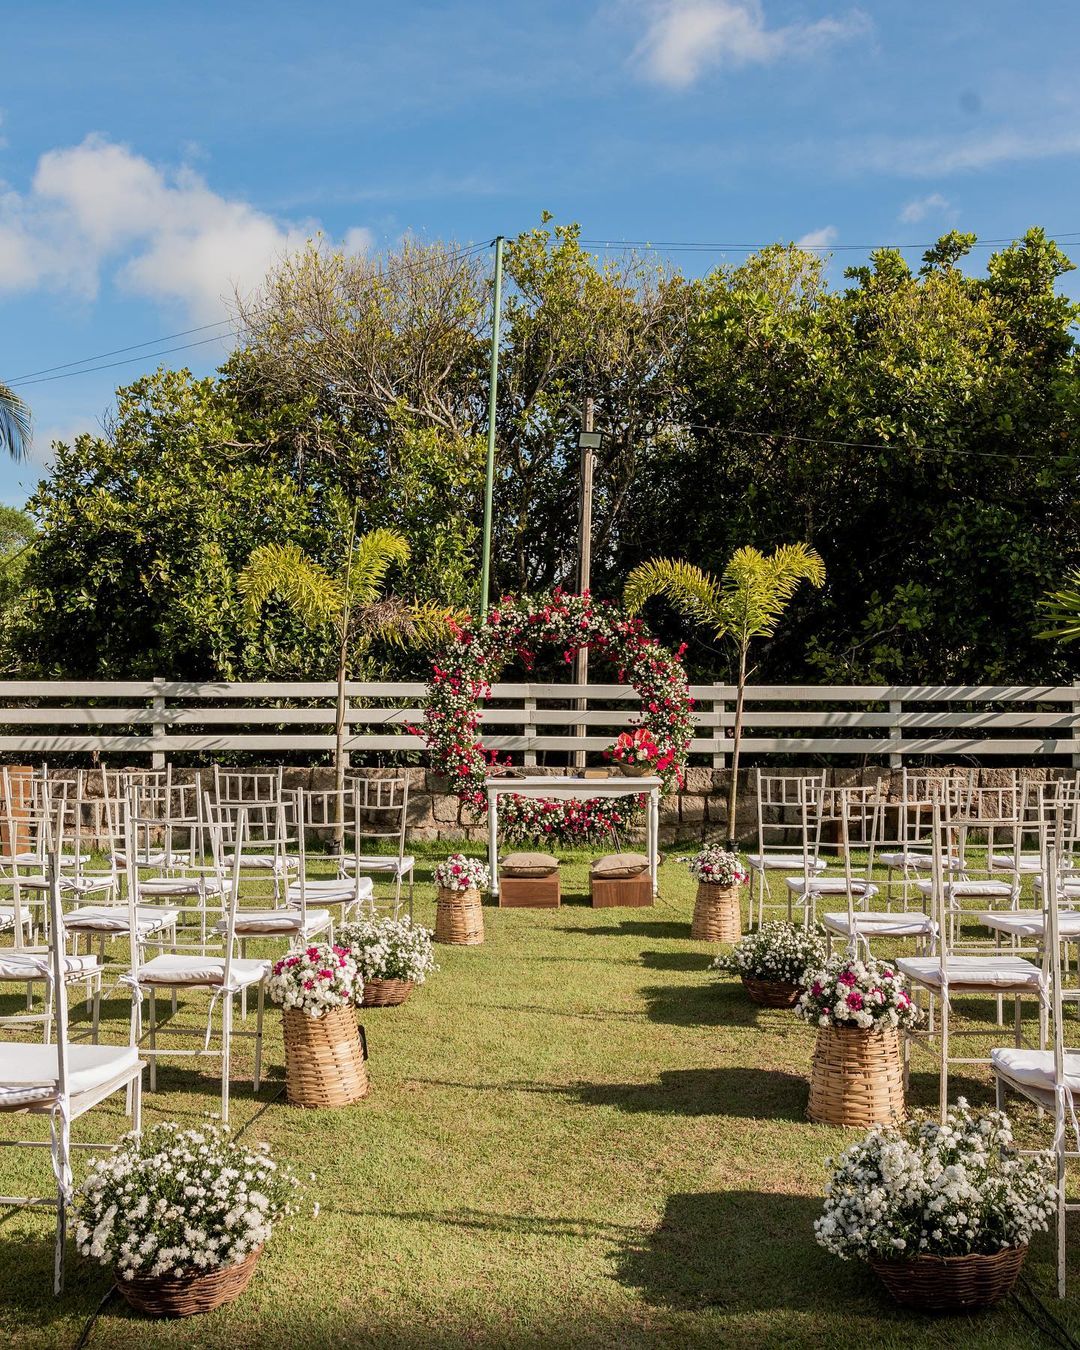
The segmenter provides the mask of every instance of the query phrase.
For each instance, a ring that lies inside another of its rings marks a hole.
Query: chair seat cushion
[[[334,878],[316,878],[306,880],[303,884],[303,893],[306,903],[316,899],[320,904],[350,904],[357,900],[371,899],[374,889],[371,878],[361,877],[357,880]],[[301,883],[292,881],[286,890],[286,901],[289,905],[298,906],[301,900]]]
[[[979,922],[994,931],[1022,938],[1043,938],[1045,930],[1045,920],[1042,910],[1018,910],[1014,911],[990,911],[978,915]],[[1060,910],[1058,918],[1060,937],[1071,939],[1080,938],[1080,912],[1071,910]]]
[[[847,895],[847,883],[844,877],[814,877],[809,880],[810,894],[815,895]],[[878,894],[878,889],[875,885],[861,882],[852,882],[851,889],[854,896],[870,898]],[[793,895],[802,896],[806,888],[806,879],[802,877],[787,877],[784,883]]]
[[[0,931],[15,928],[15,911],[13,906],[0,906]],[[22,916],[23,927],[28,928],[32,926],[32,920],[24,905]]]
[[[237,936],[254,936],[297,935],[314,933],[329,926],[331,919],[329,911],[322,909],[307,909],[306,914],[306,923],[301,924],[301,910],[282,908],[261,911],[239,910],[236,915],[234,931]],[[215,926],[217,932],[224,933],[228,931],[228,919],[220,919]]]
[[[225,958],[179,953],[163,953],[138,968],[137,977],[139,985],[194,986],[220,987],[224,982]],[[261,983],[270,972],[270,962],[257,960],[233,960],[230,969],[230,987],[234,990]]]
[[[759,871],[781,870],[788,871],[804,866],[804,856],[800,853],[783,854],[779,853],[748,854],[748,863],[752,870]],[[812,857],[806,860],[812,871],[823,871],[826,866],[826,860]]]
[[[936,926],[929,916],[916,912],[909,913],[874,911],[857,911],[854,918],[854,931],[869,937],[881,936],[900,937],[931,937],[936,931]],[[827,930],[842,936],[851,936],[851,928],[847,911],[824,914],[822,922]]]
[[[281,875],[298,870],[299,858],[294,855],[283,855],[270,852],[241,851],[240,866],[244,869],[269,871]],[[227,867],[232,867],[235,854],[227,851],[224,856]]]
[[[1025,874],[1039,874],[1042,869],[1041,856],[1037,853],[1020,853],[1018,864],[1013,853],[995,853],[990,854],[990,863],[993,868],[1005,870],[1016,870]]]
[[[922,871],[931,871],[933,863],[932,853],[926,852],[900,850],[880,852],[876,855],[876,862],[889,869],[906,868]],[[943,867],[957,869],[961,861],[957,855],[942,856]]]
[[[991,1050],[991,1064],[996,1073],[1016,1083],[1045,1092],[1052,1097],[1055,1086],[1054,1052],[1007,1047]],[[1075,1093],[1080,1094],[1080,1054],[1066,1053],[1064,1057],[1064,1078],[1066,1086]]]
[[[948,956],[946,966],[947,980],[951,989],[1000,990],[1017,989],[1040,990],[1043,984],[1041,968],[1026,959],[1005,954],[994,954],[983,956]],[[898,968],[906,977],[931,988],[939,988],[942,982],[938,958],[902,957],[896,963]]]
[[[559,861],[556,857],[542,852],[515,852],[510,854],[500,862],[500,873],[505,876],[528,878],[542,878],[550,875],[558,869]]]
[[[80,907],[64,917],[64,927],[70,932],[129,933],[130,915],[128,905],[121,905]],[[140,934],[155,932],[171,926],[177,922],[179,911],[171,908],[147,906],[138,906],[136,910],[136,920]]]
[[[415,859],[413,855],[403,854],[400,859],[395,855],[361,855],[357,857],[344,857],[343,864],[344,870],[350,873],[355,872],[358,867],[361,872],[371,872],[405,876],[415,868]]]
[[[56,1046],[49,1045],[2,1042],[0,1046],[0,1110],[52,1102],[58,1095]],[[91,1045],[79,1043],[67,1046],[68,1091],[71,1098],[95,1089],[136,1068],[138,1061],[137,1048],[127,1046]]]
[[[187,877],[158,877],[138,880],[137,891],[140,896],[187,897],[201,895],[219,895],[231,890],[231,881],[227,878],[223,884],[214,877],[185,876]]]
[[[1064,880],[1058,880],[1058,892],[1059,898],[1074,899],[1080,899],[1080,878],[1071,877]],[[1034,878],[1033,887],[1036,895],[1043,896],[1045,888],[1044,881],[1041,875]]]
[[[944,888],[948,899],[991,897],[1009,899],[1013,894],[1013,888],[1009,883],[984,879],[964,880],[946,881]],[[927,898],[933,894],[933,883],[929,881],[920,881],[914,884],[919,893]]]
[[[44,947],[0,950],[0,980],[21,982],[27,980],[51,978],[52,970],[52,960],[48,948]],[[63,961],[64,975],[74,977],[86,976],[96,973],[100,968],[100,961],[97,955],[64,956]]]
[[[649,858],[643,854],[631,852],[607,855],[593,862],[590,870],[593,877],[611,879],[625,879],[639,876],[650,867]]]

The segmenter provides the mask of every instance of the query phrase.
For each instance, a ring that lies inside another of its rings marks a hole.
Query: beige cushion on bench
[[[619,854],[607,855],[595,861],[591,867],[591,876],[613,880],[630,878],[638,876],[650,867],[648,856],[637,853],[621,853]]]
[[[540,878],[548,876],[557,871],[560,861],[552,855],[539,852],[516,852],[508,855],[500,864],[500,871],[503,876],[526,878]]]

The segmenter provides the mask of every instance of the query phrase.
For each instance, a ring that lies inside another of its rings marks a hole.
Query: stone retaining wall
[[[661,841],[665,843],[723,839],[726,835],[726,797],[730,776],[729,770],[693,766],[688,768],[683,790],[663,797],[660,818]],[[365,769],[358,766],[357,772],[390,778],[405,773],[410,780],[409,809],[409,832],[414,839],[479,840],[486,838],[485,826],[473,823],[455,798],[446,794],[446,780],[422,767],[402,769]],[[899,797],[902,771],[872,766],[866,769],[834,768],[826,771],[827,784],[838,787],[885,782],[890,796]],[[741,770],[737,814],[737,837],[746,844],[756,838],[755,773]],[[334,771],[331,767],[285,768],[285,786],[328,790],[334,787]],[[1014,770],[1000,767],[978,769],[976,783],[987,788],[1011,784]],[[1018,770],[1022,778],[1072,777],[1073,770],[1025,768]],[[529,768],[530,775],[565,775],[565,768]],[[820,768],[805,766],[772,770],[791,774],[821,772]],[[192,781],[195,771],[177,768],[173,774],[178,781]],[[944,767],[936,769],[918,769],[919,774],[946,775],[951,769]],[[93,795],[96,785],[91,774],[88,791]],[[59,770],[55,778],[74,776]]]

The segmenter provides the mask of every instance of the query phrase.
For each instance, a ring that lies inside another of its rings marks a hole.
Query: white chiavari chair
[[[816,775],[766,774],[759,769],[755,771],[757,822],[757,851],[748,855],[748,864],[755,879],[751,900],[751,920],[756,906],[758,927],[764,921],[765,909],[786,909],[790,919],[791,902],[773,904],[768,901],[768,873],[773,872],[789,873],[797,869],[823,872],[826,864],[820,857],[820,808],[825,796],[825,770]]]
[[[1017,1048],[1022,1046],[1022,1003],[1024,996],[1038,1000],[1041,1047],[1045,1046],[1047,995],[1044,968],[1022,956],[996,951],[967,952],[954,950],[953,937],[961,932],[958,925],[954,928],[947,892],[946,860],[953,856],[951,833],[965,822],[954,806],[938,798],[933,805],[931,914],[937,929],[937,955],[900,957],[895,965],[916,989],[925,990],[939,1011],[939,1024],[936,1030],[910,1033],[916,1039],[936,1041],[939,1070],[939,1104],[942,1120],[947,1113],[949,1069],[954,1066],[989,1065],[989,1056],[954,1055],[950,1041],[954,1028],[954,999],[986,995],[1010,997],[1014,1000],[1014,1037]],[[956,1034],[968,1039],[986,1035],[989,1029],[966,1028]]]
[[[1058,847],[1051,841],[1044,854],[1044,874],[1047,878],[1044,909],[1045,931],[1045,961],[1049,985],[1052,1049],[1036,1051],[1011,1047],[994,1048],[991,1055],[998,1109],[1005,1110],[1007,1090],[1033,1102],[1055,1122],[1051,1151],[1056,1166],[1056,1254],[1058,1298],[1066,1297],[1066,1214],[1080,1211],[1080,1201],[1068,1202],[1066,1166],[1069,1159],[1080,1159],[1080,1125],[1077,1120],[1075,1099],[1080,1090],[1080,1048],[1066,1048],[1064,1035],[1062,942],[1067,938],[1060,926],[1062,917],[1080,917],[1061,908],[1057,891]],[[1021,1154],[1041,1154],[1046,1151],[1020,1149]],[[1070,1132],[1077,1144],[1075,1150],[1068,1147]]]
[[[350,785],[357,795],[358,822],[364,834],[356,842],[357,856],[346,855],[343,861],[346,872],[356,868],[366,876],[384,875],[394,880],[393,917],[398,918],[401,908],[402,883],[408,881],[408,911],[410,919],[413,914],[415,857],[406,852],[409,783],[406,775],[390,777],[360,776],[351,778]],[[391,841],[396,847],[396,853],[368,854],[362,851],[362,846],[376,841]]]
[[[339,911],[339,923],[364,909],[369,914],[374,912],[374,886],[370,877],[364,876],[356,864],[357,855],[356,842],[360,836],[359,795],[351,785],[342,790],[297,789],[297,799],[299,829],[298,840],[300,864],[296,878],[288,885],[285,902],[292,907],[326,908]],[[334,875],[325,875],[328,863]]]
[[[240,865],[245,838],[246,808],[240,807],[231,812],[232,863],[226,875],[224,871],[224,843],[220,812],[206,818],[212,842],[212,868],[216,874],[215,892],[224,897],[226,925],[223,933],[224,955],[218,956],[200,952],[165,952],[139,963],[128,978],[132,993],[132,1039],[150,1065],[150,1091],[156,1091],[156,1068],[159,1057],[217,1059],[221,1068],[221,1109],[223,1122],[228,1123],[232,1042],[237,1035],[255,1040],[254,1091],[260,1087],[264,1010],[265,982],[270,970],[269,961],[241,959],[234,956]],[[178,994],[209,994],[206,1032],[167,1024],[170,1035],[192,1035],[203,1039],[202,1048],[191,1050],[176,1048],[158,1049],[157,993],[169,992],[175,1010]],[[236,1030],[233,1025],[233,1000],[253,987],[258,989],[257,1027],[254,1032]],[[128,899],[133,930],[136,926],[135,901],[139,887],[130,874],[137,868],[138,846],[134,830],[136,789],[128,814],[129,826],[126,850],[129,870]],[[219,1003],[221,1015],[220,1048],[211,1048],[214,1015]],[[143,1014],[144,997],[149,1005],[144,1029]]]
[[[59,855],[53,852],[47,862],[49,951],[36,957],[39,978],[49,983],[55,1021],[55,1039],[52,1043],[0,1042],[0,1116],[35,1115],[49,1118],[50,1136],[48,1141],[4,1138],[0,1143],[10,1146],[49,1147],[56,1187],[52,1196],[0,1196],[0,1205],[50,1207],[56,1210],[54,1294],[63,1289],[67,1212],[73,1195],[72,1147],[95,1147],[71,1143],[71,1124],[113,1094],[123,1091],[128,1095],[135,1133],[141,1129],[141,1077],[144,1066],[134,1045],[72,1044],[68,1034],[67,989],[70,957],[64,954]]]

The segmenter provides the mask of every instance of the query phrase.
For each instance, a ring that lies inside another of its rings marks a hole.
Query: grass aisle
[[[442,970],[402,1008],[365,1011],[374,1090],[366,1104],[339,1112],[300,1112],[282,1102],[280,1015],[268,1013],[270,1081],[256,1102],[239,1078],[250,1062],[244,1046],[234,1071],[235,1127],[316,1175],[321,1215],[273,1238],[248,1293],[238,1304],[197,1321],[155,1325],[136,1318],[115,1298],[105,1305],[86,1342],[89,1347],[557,1346],[978,1345],[1045,1345],[1011,1305],[988,1317],[929,1321],[894,1312],[867,1271],[827,1256],[812,1240],[828,1156],[853,1136],[805,1123],[806,1077],[814,1034],[787,1012],[755,1009],[735,982],[704,975],[712,950],[688,939],[694,883],[669,857],[662,870],[662,901],[654,909],[592,911],[587,905],[587,865],[580,855],[564,865],[564,907],[554,912],[486,909],[487,941],[481,948],[438,948]],[[110,1283],[105,1272],[70,1254],[68,1292],[52,1301],[49,1220],[21,1212],[0,1222],[0,1343],[16,1346],[73,1346]],[[193,1120],[216,1106],[214,1082],[184,1066],[164,1068],[145,1118]],[[43,1157],[5,1149],[0,1158],[5,1191],[48,1166]],[[80,1137],[114,1138],[123,1121],[115,1108],[94,1113]],[[1028,1273],[1043,1292],[1050,1287],[1049,1242],[1043,1238]],[[430,922],[433,895],[427,858],[417,911]],[[124,1034],[126,1008],[118,999],[109,1004],[111,1038]],[[931,1078],[916,1075],[916,1098],[931,1100]],[[1053,1310],[1077,1329],[1070,1302]],[[201,1005],[193,1002],[183,1018],[195,1026]]]

